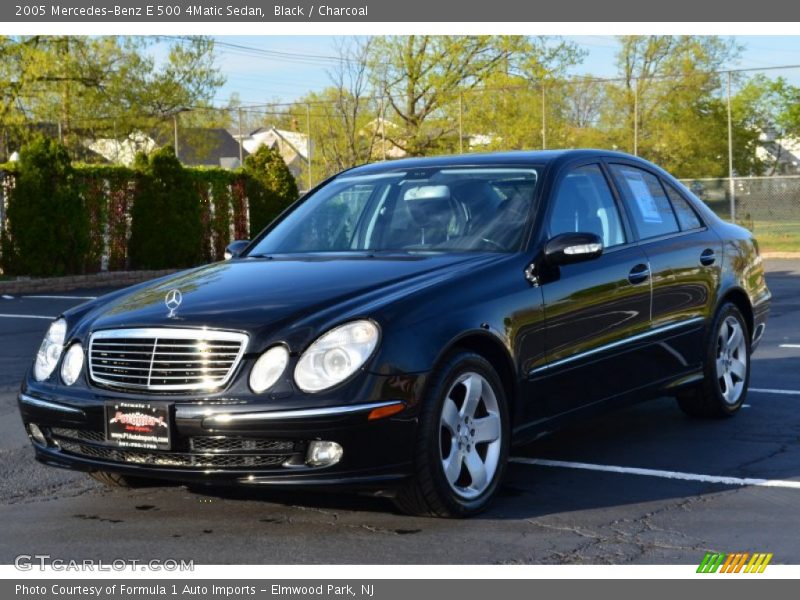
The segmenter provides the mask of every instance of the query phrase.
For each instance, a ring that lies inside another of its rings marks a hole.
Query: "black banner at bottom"
[[[495,599],[510,600],[548,597],[589,598],[607,597],[655,600],[693,597],[692,593],[699,590],[706,594],[714,587],[713,594],[725,593],[727,600],[743,597],[752,598],[757,585],[759,594],[790,594],[797,585],[793,580],[699,577],[695,580],[615,580],[611,579],[593,580],[513,579],[487,580],[397,580],[375,579],[351,580],[197,580],[185,579],[129,580],[123,581],[111,579],[79,580],[75,579],[3,580],[0,586],[0,599],[91,600],[157,600],[201,598],[205,600],[235,600],[256,598],[260,600],[339,600],[353,598],[363,600],[421,600],[425,598],[451,598],[461,600],[480,600]]]

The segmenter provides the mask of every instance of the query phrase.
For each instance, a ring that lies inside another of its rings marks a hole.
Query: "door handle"
[[[716,258],[714,250],[710,248],[703,250],[700,256],[700,263],[705,266],[709,266],[715,264]]]
[[[650,275],[650,267],[646,264],[639,264],[632,268],[628,275],[628,279],[631,284],[638,284],[643,282],[649,279]]]

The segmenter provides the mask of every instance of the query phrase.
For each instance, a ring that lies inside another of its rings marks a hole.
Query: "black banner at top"
[[[606,22],[741,22],[800,21],[800,4],[778,0],[762,0],[756,3],[739,0],[674,0],[667,2],[632,0],[572,0],[565,2],[506,0],[438,0],[306,0],[278,2],[270,0],[71,0],[14,0],[0,4],[0,17],[3,22],[324,22]]]

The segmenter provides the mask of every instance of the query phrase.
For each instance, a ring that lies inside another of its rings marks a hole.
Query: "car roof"
[[[384,172],[421,168],[460,166],[523,165],[546,165],[565,162],[575,159],[599,157],[614,157],[646,163],[641,159],[625,153],[599,149],[567,149],[565,150],[519,151],[504,152],[476,153],[427,157],[408,158],[372,163],[353,168],[347,171],[347,176],[372,174]]]

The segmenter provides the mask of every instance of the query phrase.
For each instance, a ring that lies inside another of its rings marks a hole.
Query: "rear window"
[[[679,231],[679,225],[668,198],[656,176],[644,170],[626,165],[611,165],[611,169],[614,174],[641,238],[646,239],[674,233]]]
[[[670,185],[665,182],[664,186],[671,202],[679,223],[681,230],[686,231],[701,228],[703,225],[695,211],[686,199],[676,190]]]

